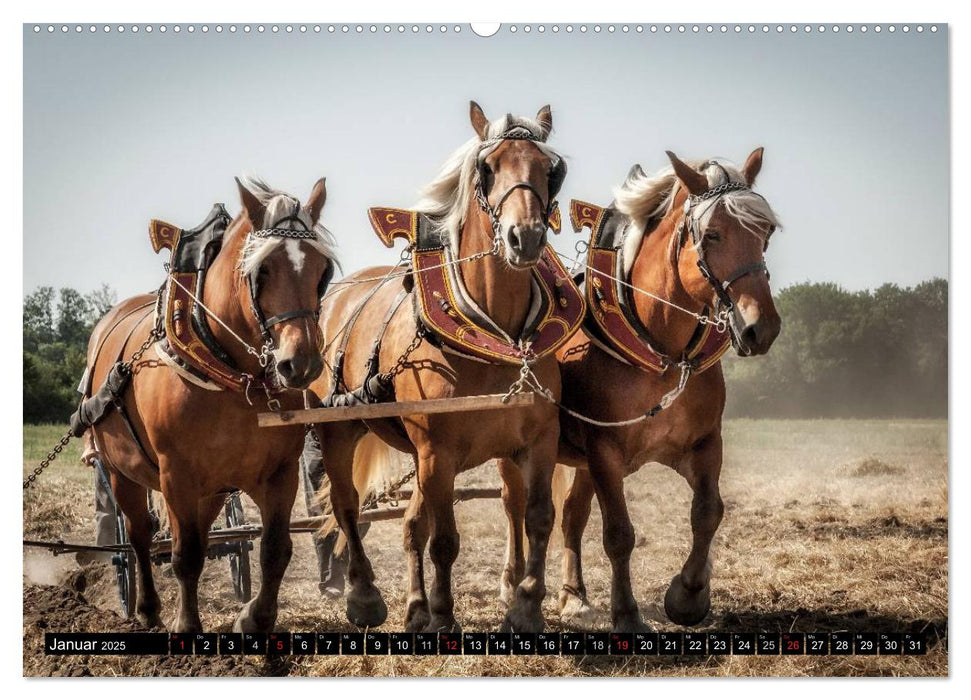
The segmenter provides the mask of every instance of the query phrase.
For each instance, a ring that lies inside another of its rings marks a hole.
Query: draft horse
[[[408,558],[409,586],[405,624],[409,631],[457,630],[452,591],[452,568],[460,548],[453,508],[455,475],[496,457],[509,458],[524,484],[525,520],[531,553],[503,624],[521,631],[542,629],[541,603],[545,595],[544,566],[553,517],[550,483],[555,462],[559,430],[555,405],[540,400],[532,406],[488,412],[405,416],[399,419],[318,424],[316,429],[330,486],[332,510],[347,541],[347,618],[358,626],[377,626],[388,615],[357,527],[361,495],[354,479],[355,471],[379,469],[371,446],[369,463],[354,465],[356,448],[380,441],[415,458],[418,484],[404,519],[404,546]],[[554,196],[565,174],[565,164],[545,142],[553,126],[549,106],[542,108],[535,119],[509,116],[490,122],[473,101],[469,114],[476,135],[449,158],[437,179],[428,186],[416,209],[433,224],[472,306],[510,340],[520,337],[534,301],[532,270],[544,256]],[[390,268],[376,267],[360,271],[341,281],[323,302],[323,330],[330,345],[324,360],[333,369],[310,387],[318,399],[329,396],[336,387],[360,387],[381,376],[396,400],[434,399],[505,392],[520,377],[517,365],[487,362],[453,351],[422,326],[413,307],[410,276],[402,282]],[[552,353],[531,364],[537,380],[559,397],[559,369]],[[434,572],[430,595],[426,595],[423,557],[427,541]]]
[[[150,555],[152,524],[147,506],[147,489],[160,490],[164,496],[173,538],[172,566],[179,583],[179,611],[170,629],[186,633],[203,629],[198,608],[198,583],[204,564],[209,529],[230,490],[243,490],[261,510],[263,532],[260,551],[262,585],[258,595],[244,606],[234,625],[237,631],[271,631],[276,621],[278,590],[292,553],[289,520],[298,484],[298,459],[305,435],[301,426],[264,432],[256,426],[259,411],[304,408],[303,390],[321,373],[319,303],[335,263],[332,238],[319,221],[326,196],[324,179],[316,183],[306,205],[254,178],[238,184],[244,210],[231,222],[219,205],[228,225],[222,236],[208,236],[205,246],[175,250],[165,294],[132,297],[115,306],[95,327],[88,346],[89,387],[102,385],[118,361],[132,360],[129,383],[115,393],[115,408],[90,427],[102,462],[108,467],[114,495],[125,515],[125,525],[136,556],[138,575],[136,615],[147,626],[160,626],[160,602],[154,583]],[[201,291],[172,281],[180,264],[193,255],[200,257],[195,266],[206,271]],[[189,365],[169,351],[190,326],[206,341],[190,348]],[[204,344],[211,362],[192,363]],[[189,305],[199,317],[189,318]]]
[[[680,625],[698,624],[710,610],[711,544],[724,512],[718,483],[722,462],[722,415],[727,393],[719,358],[732,345],[741,357],[766,354],[782,327],[770,290],[764,253],[778,222],[767,201],[751,189],[762,165],[763,149],[754,150],[740,170],[717,159],[687,164],[668,152],[672,165],[651,178],[636,165],[598,222],[613,216],[613,236],[604,234],[590,253],[615,255],[619,264],[586,271],[588,314],[583,328],[558,353],[564,388],[559,463],[577,468],[562,509],[563,581],[559,599],[562,618],[584,626],[592,619],[581,569],[581,541],[595,494],[603,517],[603,543],[612,566],[611,611],[613,629],[620,631],[645,630],[632,589],[629,563],[636,538],[623,492],[623,480],[647,462],[659,462],[678,471],[694,491],[691,509],[692,548],[680,572],[671,581],[663,602],[667,616]],[[504,498],[510,519],[510,552],[520,551],[522,488],[514,471],[503,463]],[[628,338],[606,320],[609,314],[626,314],[631,331]],[[614,284],[619,304],[602,294]]]

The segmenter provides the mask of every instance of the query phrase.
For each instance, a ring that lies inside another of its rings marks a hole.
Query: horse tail
[[[560,533],[562,528],[563,508],[573,482],[573,476],[569,471],[567,467],[561,464],[557,464],[554,469],[551,486],[555,517],[554,526],[554,533]]]
[[[390,486],[402,463],[401,454],[393,449],[372,433],[369,433],[359,441],[355,450],[353,462],[353,481],[361,502],[365,502],[369,497],[377,495]]]
[[[352,467],[352,479],[358,495],[359,503],[363,504],[371,497],[381,493],[391,484],[403,462],[403,455],[389,446],[372,433],[368,433],[358,443],[355,449]],[[330,496],[330,483],[328,479],[317,494],[317,499],[323,513],[327,516],[317,534],[317,538],[323,538],[339,527],[332,508]],[[342,553],[345,543],[343,533],[340,533],[334,553]]]

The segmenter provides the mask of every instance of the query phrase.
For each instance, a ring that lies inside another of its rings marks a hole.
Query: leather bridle
[[[266,346],[272,347],[274,343],[270,329],[279,324],[298,318],[312,318],[320,336],[318,324],[322,298],[333,275],[333,264],[330,260],[327,270],[318,286],[318,303],[315,309],[298,309],[286,311],[266,318],[258,302],[259,292],[258,269],[246,277],[251,301],[251,310],[258,324],[260,332]],[[300,203],[295,201],[293,212],[277,221],[270,227],[252,231],[249,236],[262,239],[271,238],[279,238],[299,240],[315,240],[318,234],[306,226],[299,216]],[[299,224],[301,229],[284,227],[287,224]]]
[[[550,228],[550,219],[557,204],[555,197],[562,185],[566,175],[567,169],[565,161],[560,156],[555,156],[548,175],[548,200],[544,202],[543,197],[531,183],[523,181],[517,182],[508,187],[498,199],[495,206],[490,205],[485,188],[486,174],[485,169],[486,165],[483,158],[477,165],[475,188],[475,197],[482,210],[488,215],[495,240],[501,241],[501,226],[499,218],[503,204],[516,189],[526,189],[534,195],[543,207],[543,222],[546,227]],[[480,153],[504,140],[524,140],[538,142],[543,142],[526,127],[516,126],[484,144]]]
[[[748,349],[741,337],[740,320],[736,311],[736,305],[729,293],[730,286],[740,279],[748,275],[764,272],[768,280],[770,274],[764,259],[764,253],[768,246],[768,241],[774,227],[765,238],[763,246],[763,257],[760,261],[743,265],[736,269],[722,281],[717,277],[708,263],[704,232],[699,224],[703,214],[692,216],[691,209],[702,202],[710,201],[708,208],[714,207],[722,196],[734,191],[751,191],[750,187],[744,184],[735,182],[727,182],[698,195],[689,195],[684,203],[683,217],[678,229],[678,240],[677,255],[685,244],[686,234],[689,234],[698,256],[697,265],[702,275],[712,288],[716,297],[715,318],[727,318],[733,341],[737,347]],[[713,161],[709,165],[720,165]]]

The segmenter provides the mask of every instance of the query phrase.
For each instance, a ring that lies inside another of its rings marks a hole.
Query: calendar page
[[[29,22],[23,25],[23,676],[442,676],[647,677],[651,676],[948,676],[948,324],[951,181],[948,23],[425,22]]]

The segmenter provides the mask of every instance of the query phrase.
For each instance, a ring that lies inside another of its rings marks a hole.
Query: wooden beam
[[[535,401],[535,394],[531,392],[512,395],[507,401],[503,401],[504,395],[500,394],[368,404],[343,407],[333,407],[262,413],[258,414],[258,426],[263,427],[274,427],[351,420],[363,420],[419,414],[430,414],[493,410],[508,408],[531,406]]]
[[[461,502],[480,499],[496,499],[501,498],[501,487],[465,487],[455,489],[453,495],[454,501]],[[398,506],[394,507],[379,507],[374,509],[363,511],[359,514],[358,522],[373,522],[399,518],[404,516],[407,506]],[[312,532],[317,530],[325,524],[333,516],[313,516],[290,521],[291,532]],[[399,492],[399,500],[406,500],[413,495],[413,490]]]

